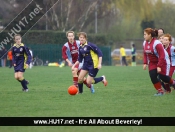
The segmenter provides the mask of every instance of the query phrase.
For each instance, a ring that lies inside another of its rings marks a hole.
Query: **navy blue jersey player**
[[[18,80],[21,84],[23,88],[22,89],[23,91],[28,92],[28,86],[27,88],[28,81],[25,80],[23,76],[23,72],[24,74],[26,67],[27,69],[31,61],[31,55],[28,48],[22,43],[21,44],[22,37],[21,39],[21,35],[17,34],[14,36],[15,43],[12,48],[12,53],[13,57],[12,61],[14,66],[15,75],[14,75],[16,80]]]
[[[105,76],[100,76],[102,77],[95,78],[98,72],[101,67],[102,59],[102,53],[100,49],[94,44],[89,42],[87,42],[87,34],[84,32],[80,32],[78,35],[80,41],[79,54],[78,61],[76,61],[74,65],[71,67],[73,68],[78,64],[82,62],[84,59],[84,62],[78,78],[79,93],[83,93],[83,79],[88,73],[87,79],[88,80],[86,80],[89,85],[91,84],[95,84],[102,81],[104,84],[105,87],[107,84],[107,79],[106,81]]]

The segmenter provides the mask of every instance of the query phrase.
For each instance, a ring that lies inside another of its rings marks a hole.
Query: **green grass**
[[[68,87],[73,84],[72,83],[71,71],[69,67],[62,68],[56,67],[34,67],[25,71],[25,78],[30,81],[28,93],[22,92],[20,83],[14,79],[14,75],[13,69],[5,68],[0,68],[0,116],[3,117],[61,117],[103,117],[101,116],[111,117],[175,117],[175,100],[174,102],[175,91],[160,97],[155,97],[153,96],[156,92],[151,82],[147,71],[143,71],[141,66],[134,67],[104,66],[99,72],[97,76],[106,75],[108,82],[108,86],[104,87],[102,83],[95,84],[95,94],[91,94],[89,89],[84,86],[84,92],[82,95],[70,96],[67,92]],[[95,132],[93,131],[100,132],[100,131],[107,132],[118,132],[116,131],[125,132],[145,132],[149,131],[160,132],[170,132],[174,131],[175,127],[128,127],[109,127],[105,126],[97,127],[67,127],[63,126],[59,127],[19,127],[0,127],[0,132],[32,132],[30,131],[39,132],[63,132]]]

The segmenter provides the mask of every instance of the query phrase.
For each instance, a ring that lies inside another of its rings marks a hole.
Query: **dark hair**
[[[135,44],[132,44],[133,47],[135,47]]]
[[[158,37],[158,30],[157,29],[147,28],[143,31],[147,33],[147,34],[151,34],[151,37]]]
[[[164,34],[164,29],[163,28],[159,28],[158,30],[162,30]]]

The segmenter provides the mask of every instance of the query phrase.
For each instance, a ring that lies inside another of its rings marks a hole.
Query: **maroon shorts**
[[[161,67],[160,66],[161,70],[160,74],[164,75],[169,76],[170,69],[170,65],[166,65],[168,64],[164,65]],[[157,69],[157,63],[150,63],[149,66],[149,71],[155,69]]]

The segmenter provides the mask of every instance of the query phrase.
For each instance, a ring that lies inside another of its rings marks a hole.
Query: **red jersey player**
[[[164,34],[163,40],[163,44],[165,48],[168,53],[170,60],[170,71],[169,75],[171,78],[175,70],[175,47],[171,44],[172,38],[170,34]],[[172,90],[168,91],[171,92],[171,91]]]
[[[174,86],[175,82],[170,76],[169,78],[170,62],[169,57],[167,52],[165,50],[163,46],[160,41],[155,38],[158,34],[158,31],[150,28],[146,28],[144,31],[144,37],[145,41],[143,43],[144,62],[143,69],[146,70],[147,64],[149,69],[149,74],[152,82],[155,88],[158,92],[154,95],[156,96],[160,96],[164,94],[164,92],[161,87],[161,84],[157,77],[159,76],[159,77],[163,82],[168,83],[172,85],[173,84]]]
[[[66,34],[68,40],[69,41],[65,43],[62,48],[62,58],[67,62],[69,67],[72,67],[74,63],[78,60],[78,56],[79,52],[78,54],[80,43],[80,41],[78,40],[73,39],[75,38],[75,35],[73,31],[68,31]],[[73,83],[77,88],[78,86],[78,72],[81,68],[82,64],[78,64],[80,65],[77,65],[72,69]],[[84,84],[86,84],[86,86],[90,88],[91,92],[94,93],[95,91],[92,84],[90,85],[89,86],[86,82],[86,80],[84,80]]]

